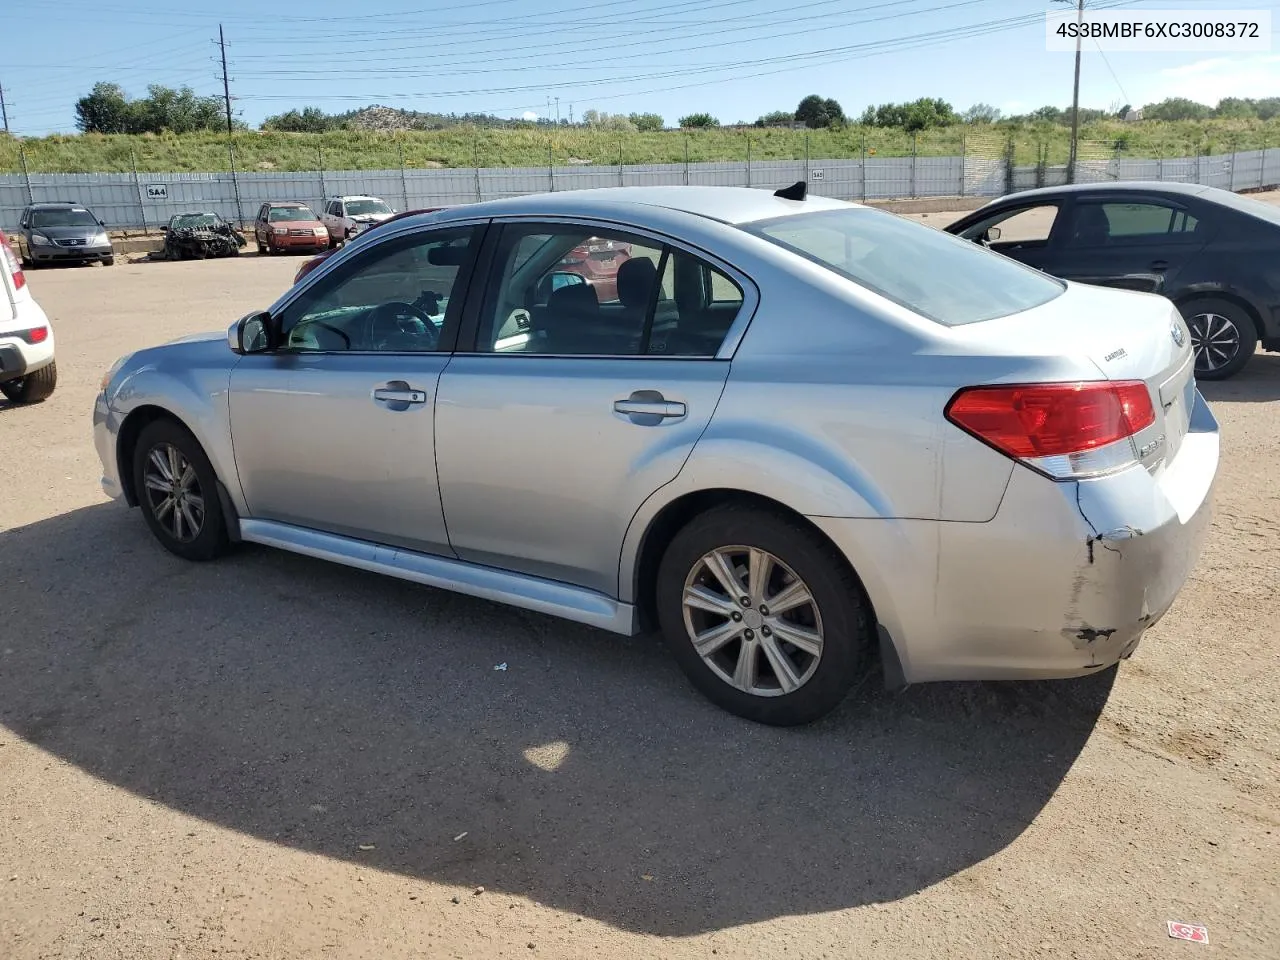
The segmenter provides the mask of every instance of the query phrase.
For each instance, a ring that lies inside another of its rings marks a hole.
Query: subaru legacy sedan
[[[1219,458],[1218,425],[1197,389],[1188,327],[1167,298],[1060,281],[974,244],[858,204],[808,196],[800,185],[786,191],[692,187],[599,189],[492,201],[413,216],[358,237],[270,305],[216,333],[140,350],[106,372],[93,416],[106,493],[137,507],[161,545],[189,560],[211,560],[242,540],[268,545],[629,634],[657,627],[692,683],[718,705],[751,720],[785,726],[826,714],[878,664],[889,685],[937,680],[1077,677],[1117,664],[1172,604],[1201,550]],[[603,239],[627,248],[612,297],[562,266],[567,253]]]

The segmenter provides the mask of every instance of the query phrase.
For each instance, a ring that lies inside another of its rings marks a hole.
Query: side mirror
[[[992,226],[986,231],[985,238],[988,243],[998,241],[1001,236],[1001,229],[997,226]]]
[[[579,274],[565,271],[558,271],[548,275],[540,282],[538,290],[538,302],[545,303],[553,292],[566,286],[583,285],[587,284],[587,280]]]
[[[272,347],[271,318],[266,311],[247,314],[231,326],[228,331],[228,344],[233,353],[242,355],[267,352]]]
[[[98,221],[99,225],[105,228],[106,226],[105,221],[100,219]]]

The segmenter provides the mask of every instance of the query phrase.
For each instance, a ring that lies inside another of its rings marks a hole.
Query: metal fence
[[[1034,165],[1014,165],[1008,141],[993,136],[989,141],[970,137],[961,156],[878,156],[864,145],[861,157],[837,159],[775,160],[602,166],[588,165],[507,168],[395,169],[368,171],[53,174],[23,173],[0,176],[0,228],[13,230],[28,202],[73,201],[88,206],[113,229],[155,230],[175,213],[196,210],[215,210],[230,221],[253,220],[259,203],[268,200],[300,200],[318,210],[325,197],[358,194],[380,196],[399,210],[458,204],[533,193],[614,186],[691,184],[776,189],[806,178],[812,193],[851,201],[964,196],[995,197],[1011,191],[1066,183],[1067,166],[1047,164],[1044,156]],[[1108,143],[1103,151],[1082,142],[1076,169],[1076,181],[1153,180],[1190,182],[1236,190],[1280,185],[1280,148],[1240,151],[1209,156],[1150,159],[1128,159]]]

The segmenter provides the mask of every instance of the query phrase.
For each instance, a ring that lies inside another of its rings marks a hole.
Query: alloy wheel
[[[1200,373],[1213,372],[1223,368],[1236,357],[1241,347],[1240,334],[1233,322],[1221,314],[1210,312],[1195,314],[1187,323],[1195,356],[1195,368]]]
[[[206,514],[204,496],[194,467],[175,445],[168,443],[159,443],[150,450],[144,470],[143,478],[148,504],[155,519],[176,541],[183,543],[194,541],[203,529]]]
[[[682,602],[684,623],[693,646],[706,665],[723,681],[743,692],[764,698],[794,693],[812,677],[821,659],[824,641],[821,616],[813,594],[801,578],[779,558],[759,548],[737,545],[717,548],[704,555],[693,566],[685,581]]]

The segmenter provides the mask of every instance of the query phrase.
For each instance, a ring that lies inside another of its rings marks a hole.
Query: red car
[[[631,257],[631,245],[611,240],[592,240],[573,249],[560,262],[561,271],[580,275],[595,288],[598,301],[607,302],[617,299],[617,274],[621,265]],[[294,285],[337,251],[327,250],[302,264],[295,275]],[[438,207],[403,212],[365,229],[365,234],[406,217],[432,212],[444,208]]]
[[[255,221],[254,232],[260,254],[328,249],[329,241],[328,230],[313,211],[303,202],[266,202],[261,205]]]
[[[337,248],[331,250],[327,250],[302,264],[295,275],[293,283],[297,284],[300,280],[317,267],[328,257],[337,252]],[[433,212],[445,208],[443,207],[426,208],[402,212],[370,226],[363,231],[362,235],[406,217]]]
[[[617,300],[617,276],[620,266],[631,257],[631,245],[616,241],[591,238],[586,243],[571,250],[560,262],[562,272],[580,274],[594,288],[599,302],[603,303]]]

